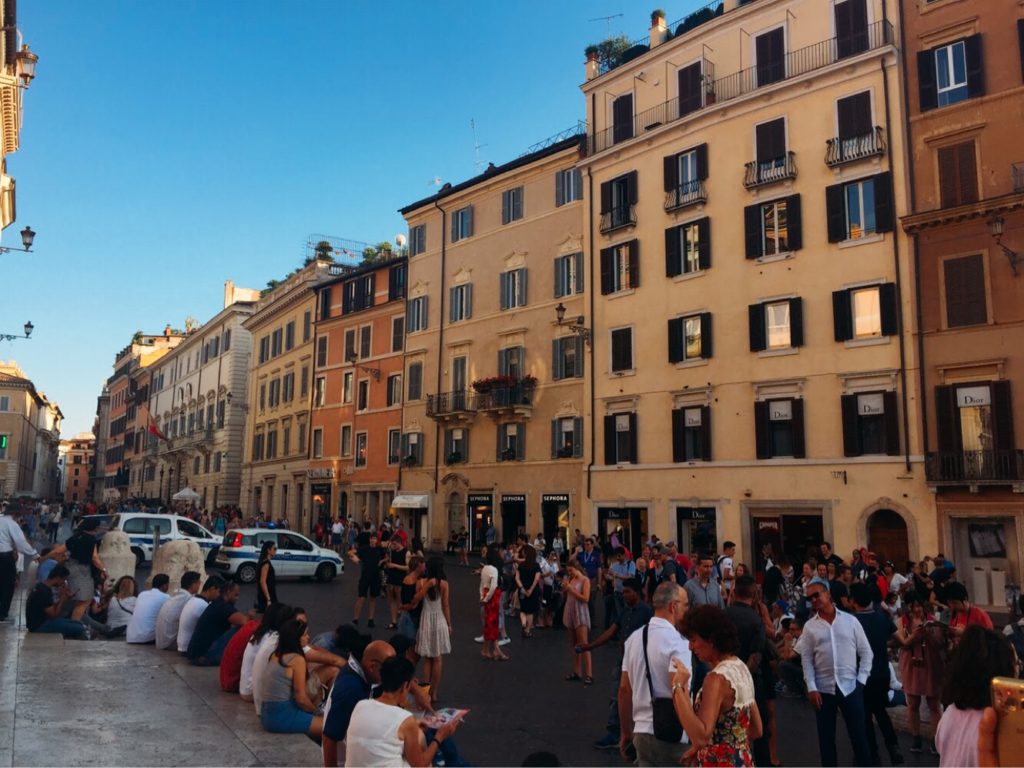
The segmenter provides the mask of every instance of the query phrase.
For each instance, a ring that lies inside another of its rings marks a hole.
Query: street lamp
[[[35,76],[35,71],[38,60],[38,55],[30,51],[28,44],[23,44],[22,47],[15,56],[17,76],[24,82],[22,87],[27,88],[32,80]]]
[[[13,341],[17,339],[29,339],[34,328],[34,326],[30,320],[24,324],[24,335],[0,334],[0,340],[7,341]]]
[[[988,228],[997,245],[1001,248],[1008,261],[1014,275],[1017,275],[1017,265],[1020,260],[1020,255],[1015,251],[1006,246],[1001,242],[1003,234],[1004,222],[1003,217],[997,216],[988,222]]]
[[[555,307],[557,324],[559,326],[565,326],[576,335],[582,338],[588,349],[592,344],[592,331],[584,324],[585,320],[584,316],[580,315],[576,317],[575,323],[571,322],[566,323],[565,318],[566,308],[561,302]]]
[[[359,369],[368,373],[377,381],[379,381],[381,377],[381,369],[358,363],[357,358],[353,355],[349,355],[345,361],[349,364],[354,365]]]
[[[22,249],[0,246],[0,253],[8,253],[13,251],[24,252],[32,252],[31,247],[34,241],[36,234],[28,225],[21,232],[22,241],[24,246]]]

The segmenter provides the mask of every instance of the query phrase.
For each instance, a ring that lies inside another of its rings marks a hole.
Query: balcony
[[[522,383],[512,385],[495,387],[477,396],[477,409],[482,412],[486,412],[495,417],[531,417],[533,408],[532,401],[534,386]]]
[[[460,390],[427,396],[427,407],[426,412],[428,417],[447,423],[470,423],[476,415],[477,406],[476,402],[477,396],[465,390]]]
[[[1011,163],[1012,180],[1013,184],[1013,191],[1017,194],[1024,193],[1024,161]]]
[[[789,180],[795,179],[797,175],[794,151],[789,151],[783,156],[767,161],[752,161],[745,164],[745,172],[744,185],[748,190],[767,185]]]
[[[974,451],[940,452],[926,454],[925,470],[928,482],[932,485],[967,485],[973,487],[983,485],[1019,485],[1024,479],[1024,450],[982,450]]]
[[[842,138],[838,137],[826,140],[826,151],[825,162],[827,166],[831,168],[873,157],[883,156],[885,148],[881,127],[877,126],[869,133],[855,137]]]
[[[683,209],[694,205],[706,203],[707,197],[705,188],[702,180],[697,179],[680,185],[666,194],[664,206],[666,212]]]
[[[624,227],[636,225],[636,219],[635,206],[629,205],[614,208],[610,211],[601,214],[600,227],[601,234],[607,234]]]

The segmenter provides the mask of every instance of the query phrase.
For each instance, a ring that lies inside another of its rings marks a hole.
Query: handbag
[[[661,741],[673,743],[679,743],[683,735],[683,727],[676,714],[673,702],[671,697],[655,698],[647,651],[648,637],[648,625],[644,625],[642,638],[646,677],[651,698],[653,717],[653,729],[655,738]]]

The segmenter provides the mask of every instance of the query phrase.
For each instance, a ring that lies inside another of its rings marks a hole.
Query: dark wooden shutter
[[[525,460],[525,423],[521,422],[515,424],[516,430],[516,460]]]
[[[638,458],[638,432],[637,415],[634,411],[629,414],[629,462],[635,464],[639,463]]]
[[[781,27],[761,35],[755,37],[757,85],[761,86],[781,80],[785,77],[784,58],[784,32]]]
[[[639,287],[639,269],[640,265],[639,248],[639,241],[635,239],[627,244],[629,256],[628,269],[630,288],[634,288]]]
[[[801,347],[804,342],[802,308],[802,300],[799,296],[789,300],[790,310],[790,325],[791,347]]]
[[[750,259],[755,259],[762,256],[762,215],[760,203],[744,207],[745,251],[745,258]]]
[[[711,249],[710,226],[710,217],[705,217],[697,222],[698,232],[698,258],[699,266],[701,270],[709,269],[711,265]]]
[[[566,287],[564,283],[564,278],[563,271],[561,267],[562,261],[561,257],[553,260],[553,276],[554,298],[559,298],[567,294]]]
[[[991,384],[992,403],[993,446],[996,451],[1011,451],[1015,449],[1012,408],[1011,381],[996,381]]]
[[[935,387],[935,398],[938,450],[942,452],[959,452],[962,448],[962,441],[960,426],[959,410],[957,404],[955,386],[941,385]]]
[[[524,267],[518,270],[519,274],[520,299],[521,303],[518,306],[526,306],[528,303],[528,268]]]
[[[671,192],[675,190],[678,186],[678,155],[670,155],[663,158],[664,187],[664,191]]]
[[[937,88],[934,50],[917,52],[917,70],[919,90],[919,107],[921,112],[937,108]]]
[[[895,283],[883,283],[879,287],[880,321],[882,336],[896,335],[898,331],[899,310]]]
[[[682,462],[686,460],[685,447],[685,422],[684,409],[676,408],[671,411],[672,439],[672,446],[673,462]]]
[[[892,187],[892,178],[890,172],[885,172],[876,175],[873,180],[874,186],[875,210],[875,232],[889,232],[893,230],[895,214]]]
[[[748,307],[749,325],[749,331],[750,351],[755,352],[766,350],[765,310],[763,304],[755,304]]]
[[[551,420],[551,458],[553,459],[558,458],[558,452],[560,447],[559,442],[559,419]]]
[[[580,295],[584,289],[584,272],[583,255],[581,251],[573,256],[575,263],[575,292]]]
[[[502,217],[501,215],[502,224],[507,224],[511,221],[512,213],[511,197],[512,193],[511,190],[507,190],[502,193]]]
[[[555,172],[555,206],[559,207],[565,203],[565,193],[564,176],[565,172],[560,170]]]
[[[702,105],[701,76],[701,62],[697,62],[678,71],[678,91],[679,95],[678,108],[680,117],[700,109]]]
[[[633,94],[626,94],[615,99],[613,103],[613,142],[619,142],[630,138],[634,135],[633,126]]]
[[[840,184],[826,186],[826,213],[828,242],[833,243],[840,242],[847,239],[847,220],[845,202],[845,184]]]
[[[625,175],[625,177],[627,188],[627,198],[630,205],[635,205],[638,201],[638,172],[634,170]]]
[[[867,20],[867,10],[865,0],[847,0],[835,5],[836,36],[837,54],[840,59],[865,51],[869,47]]]
[[[712,437],[711,410],[710,406],[703,406],[701,409],[701,452],[703,461],[712,461]]]
[[[676,363],[684,360],[684,318],[673,318],[668,321],[668,359],[670,363]]]
[[[1020,59],[1022,79],[1024,79],[1024,19],[1018,19],[1017,24]]]
[[[987,316],[983,260],[981,254],[946,260],[944,264],[944,277],[947,308],[947,326],[952,327],[987,323]]]
[[[680,227],[673,227],[665,230],[665,264],[667,277],[674,277],[682,273],[680,237]]]
[[[884,418],[886,449],[888,455],[895,456],[900,454],[900,436],[897,392],[891,391],[883,393]]]
[[[833,292],[834,335],[835,341],[842,342],[853,338],[852,310],[850,293],[847,289]]]
[[[757,401],[754,405],[756,456],[759,459],[766,459],[771,458],[771,453],[768,426],[769,416],[769,403],[766,401]]]
[[[580,458],[583,454],[583,417],[574,417],[573,422],[573,434],[574,438],[573,443],[573,457]]]
[[[841,140],[859,137],[869,134],[872,130],[871,97],[867,90],[838,100],[837,105],[838,129],[838,135]]]
[[[858,395],[842,395],[841,400],[841,408],[844,455],[848,457],[861,455],[863,451],[861,446],[858,410]]]
[[[696,156],[696,169],[698,179],[703,180],[707,179],[709,175],[708,154],[708,147],[707,143],[702,143],[695,148]]]
[[[795,194],[786,198],[787,218],[787,246],[790,251],[795,251],[802,248],[802,216],[800,194]]]
[[[604,418],[604,441],[605,465],[612,465],[616,463],[616,451],[615,418],[615,414],[607,414]]]
[[[961,205],[978,201],[976,162],[974,140],[957,145],[957,181],[959,193],[959,203]]]
[[[756,126],[756,133],[757,149],[756,158],[758,162],[768,162],[784,156],[786,147],[785,140],[785,121],[783,117]]]
[[[983,95],[985,91],[985,76],[981,33],[964,39],[968,96],[973,97]]]
[[[711,312],[706,312],[700,314],[701,344],[701,357],[705,359],[710,359],[713,355],[712,317]]]
[[[942,147],[937,150],[940,202],[942,208],[954,207],[958,204],[959,186],[957,175],[957,147]]]
[[[610,212],[612,207],[612,182],[605,182],[600,185],[600,213],[605,214]]]
[[[793,458],[806,458],[805,439],[804,401],[801,399],[792,399],[791,404],[792,421],[791,419],[792,438]]]
[[[562,342],[562,338],[556,338],[552,340],[552,380],[560,380],[564,375],[563,369]]]
[[[600,252],[601,293],[604,295],[612,293],[613,287],[613,248],[603,248]]]

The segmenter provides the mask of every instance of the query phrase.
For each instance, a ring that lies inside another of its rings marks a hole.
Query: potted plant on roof
[[[665,25],[666,15],[664,10],[660,8],[656,8],[651,13],[651,27],[660,27]]]
[[[599,46],[595,44],[591,44],[586,46],[585,50],[585,54],[588,61],[596,61],[599,57]]]

